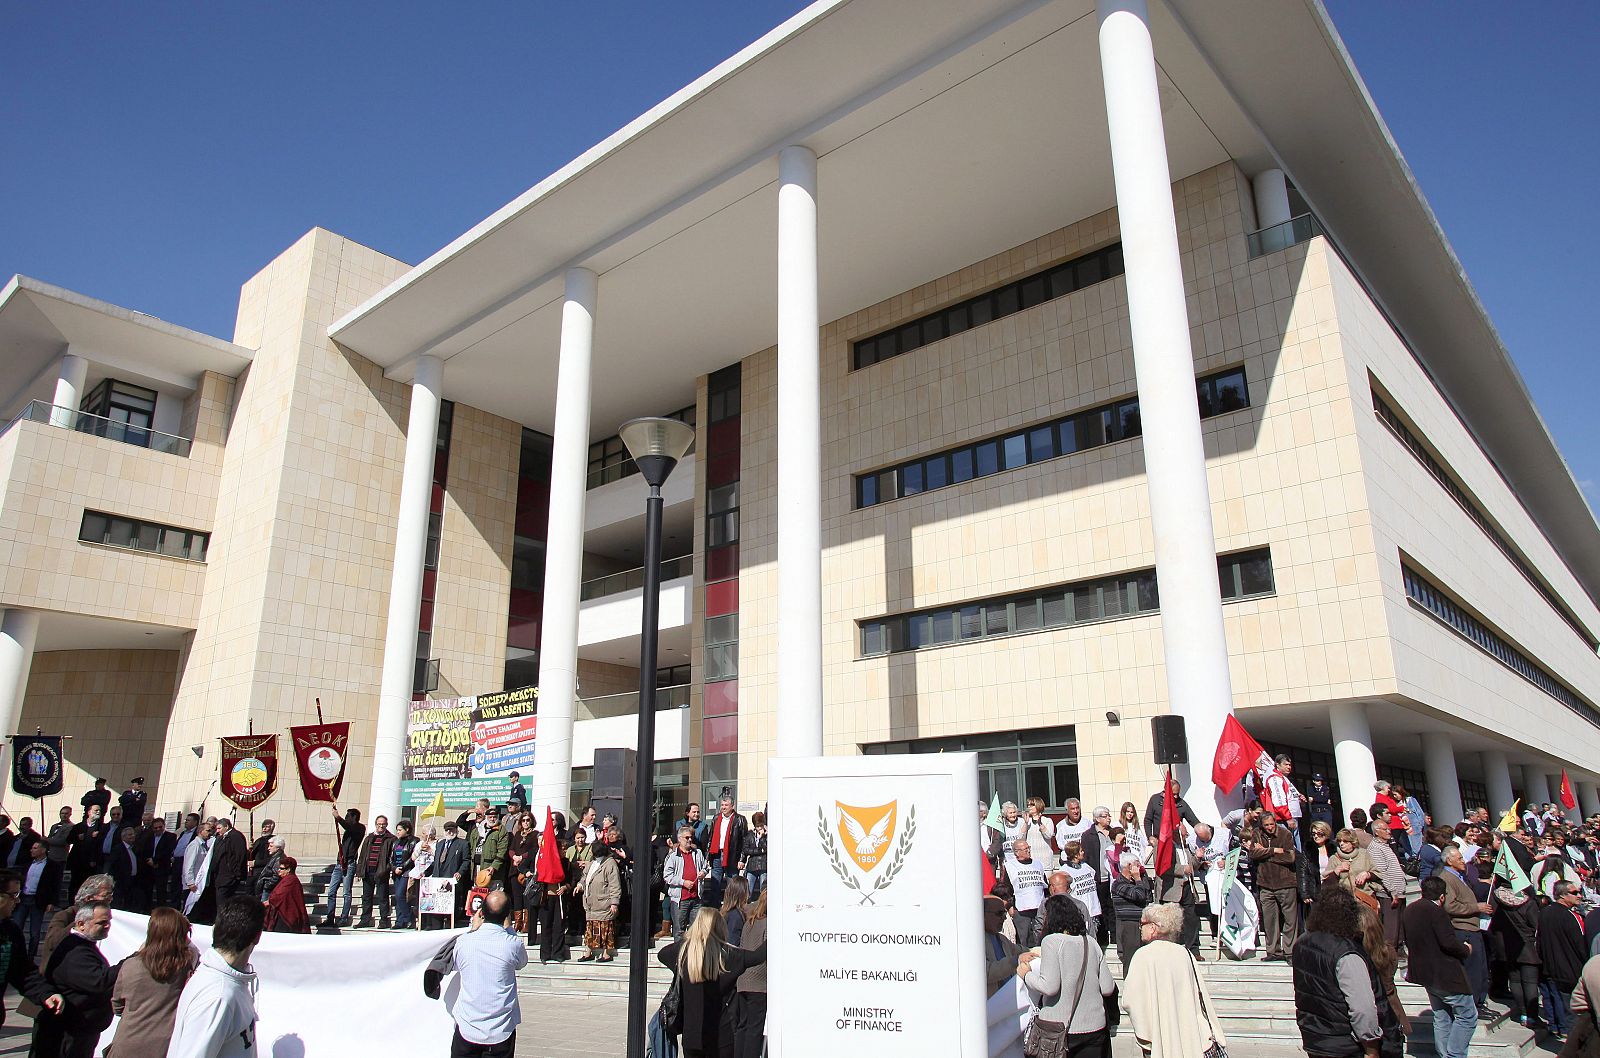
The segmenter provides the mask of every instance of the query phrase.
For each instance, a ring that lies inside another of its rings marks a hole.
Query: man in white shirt
[[[211,852],[215,839],[215,821],[209,819],[200,825],[198,837],[190,842],[184,857],[183,876],[184,889],[186,893],[184,911],[186,915],[191,913],[208,888]]]
[[[1084,817],[1079,799],[1071,798],[1066,802],[1064,819],[1056,823],[1055,830],[1057,849],[1064,849],[1068,842],[1081,841],[1084,832],[1094,825],[1092,820]]]
[[[454,950],[454,968],[460,976],[460,994],[453,1011],[457,1023],[451,1050],[452,1057],[512,1058],[516,1048],[516,1031],[521,1019],[516,972],[528,964],[527,949],[520,936],[506,928],[510,900],[504,890],[491,891],[473,920],[470,931],[458,939]]]
[[[1018,937],[1026,937],[1031,933],[1036,915],[1045,898],[1046,892],[1046,876],[1043,867],[1033,860],[1031,848],[1026,840],[1019,840],[1012,843],[1004,868],[1007,879],[1011,886],[1016,914],[1016,933]]]

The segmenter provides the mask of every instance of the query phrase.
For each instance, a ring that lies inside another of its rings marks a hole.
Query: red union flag
[[[251,812],[271,797],[275,790],[277,779],[277,757],[276,734],[221,739],[221,765],[220,786],[223,794],[241,808]]]
[[[304,797],[310,801],[335,802],[339,794],[346,763],[349,734],[349,722],[322,724],[290,727],[290,733],[295,752],[301,786]]]
[[[1243,727],[1234,714],[1230,713],[1221,732],[1213,764],[1213,782],[1222,791],[1230,793],[1252,769],[1265,751]]]
[[[1559,798],[1564,808],[1569,811],[1575,809],[1578,803],[1569,778],[1564,768],[1562,769]]]

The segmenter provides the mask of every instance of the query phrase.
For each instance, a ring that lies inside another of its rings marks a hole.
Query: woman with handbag
[[[668,992],[677,991],[677,1014],[684,1058],[718,1058],[722,1050],[723,1009],[733,994],[739,977],[747,970],[766,961],[765,942],[753,951],[732,947],[728,942],[721,914],[715,908],[701,907],[685,930],[681,941],[670,944],[657,953],[658,960],[674,972],[674,982]],[[663,1010],[669,1005],[664,999]]]
[[[1087,933],[1087,923],[1077,903],[1068,895],[1048,897],[1041,909],[1043,936],[1039,953],[1025,952],[1019,958],[1016,974],[1043,1001],[1028,1028],[1023,1042],[1026,1058],[1110,1058],[1110,1043],[1106,1014],[1107,1001],[1116,995],[1116,987],[1099,945]]]
[[[1211,1014],[1211,1000],[1193,957],[1181,944],[1184,920],[1183,909],[1174,903],[1148,904],[1141,916],[1141,945],[1125,973],[1124,988],[1131,1029],[1146,1058],[1227,1058],[1227,1039]]]
[[[527,885],[532,876],[538,849],[538,835],[531,812],[518,812],[508,848],[508,883],[506,888],[511,899],[513,929],[520,933],[526,930],[528,916]]]

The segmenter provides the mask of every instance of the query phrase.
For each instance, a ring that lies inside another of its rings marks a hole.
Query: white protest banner
[[[987,1055],[990,1022],[986,1014],[979,858],[969,854],[973,844],[972,804],[977,800],[976,756],[968,752],[947,754],[775,759],[768,763],[771,820],[768,1041],[773,1058],[870,1054],[877,1058],[926,1058],[929,1054]]]
[[[453,915],[455,906],[455,881],[451,878],[424,878],[419,880],[419,914]]]
[[[452,1008],[459,989],[458,975],[447,976],[440,1000],[428,999],[421,986],[427,962],[449,941],[465,931],[438,931],[423,933],[348,933],[332,936],[265,933],[250,960],[257,977],[255,1053],[263,1056],[378,1055],[440,1055],[448,1053],[454,1030]],[[112,965],[133,954],[147,937],[148,917],[115,910],[109,935],[99,948]],[[202,951],[211,947],[211,927],[193,925],[191,942]],[[110,1045],[117,1029],[116,1022],[99,1039],[101,1049]],[[403,1016],[352,1016],[352,1012],[403,1012]]]

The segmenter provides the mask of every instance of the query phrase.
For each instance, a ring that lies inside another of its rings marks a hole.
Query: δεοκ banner
[[[295,753],[299,778],[304,797],[310,801],[335,802],[339,794],[348,756],[349,722],[337,722],[290,727],[291,740]]]

